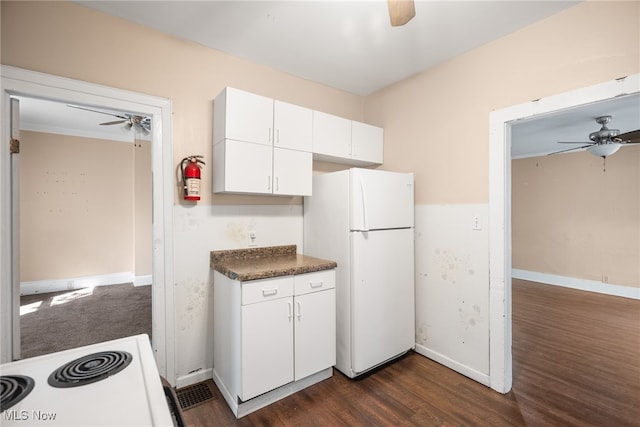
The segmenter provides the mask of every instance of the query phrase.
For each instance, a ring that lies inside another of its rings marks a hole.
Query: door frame
[[[140,113],[152,116],[152,196],[153,200],[152,251],[153,300],[152,311],[152,344],[160,374],[175,384],[174,318],[173,271],[173,158],[171,117],[172,113],[172,102],[167,99],[8,66],[0,65],[0,91],[2,98],[2,141],[9,141],[10,99],[12,95],[45,99]],[[13,300],[19,297],[19,290],[12,286],[14,276],[12,243],[17,237],[12,228],[11,175],[11,155],[6,143],[0,150],[0,273],[0,319],[2,326],[0,330],[0,364],[12,361],[15,350],[13,340],[14,333]]]
[[[489,361],[490,387],[502,393],[508,392],[512,387],[512,347],[511,273],[512,269],[511,224],[511,126],[518,121],[540,115],[548,115],[570,108],[640,92],[640,74],[635,74],[598,84],[494,111],[490,113],[489,160],[489,318],[490,356]]]

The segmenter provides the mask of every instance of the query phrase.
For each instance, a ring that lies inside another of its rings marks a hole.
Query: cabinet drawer
[[[301,295],[322,290],[334,288],[335,286],[335,270],[333,269],[298,275],[294,276],[295,284],[295,295]]]
[[[294,282],[293,276],[285,276],[283,277],[255,280],[244,282],[242,282],[242,304],[245,305],[286,297],[293,296]]]

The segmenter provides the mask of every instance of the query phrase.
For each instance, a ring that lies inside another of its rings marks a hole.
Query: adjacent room
[[[151,152],[146,130],[128,129],[106,112],[88,111],[69,104],[23,97],[20,101],[21,144],[20,185],[20,286],[21,290],[20,315],[21,358],[25,358],[141,333],[151,334],[151,287],[151,227]]]

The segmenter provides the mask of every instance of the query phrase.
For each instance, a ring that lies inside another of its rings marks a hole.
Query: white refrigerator
[[[414,183],[413,174],[354,168],[346,170],[313,176],[313,195],[304,198],[304,254],[336,261],[336,336],[336,368],[349,377],[353,378],[401,355],[415,347],[414,222]]]

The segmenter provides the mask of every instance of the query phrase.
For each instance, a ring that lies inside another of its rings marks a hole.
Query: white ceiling
[[[150,140],[150,136],[127,128],[123,125],[100,125],[103,123],[120,120],[108,114],[102,114],[70,107],[65,103],[48,100],[24,97],[17,97],[20,101],[20,129],[25,130],[77,136],[82,137],[113,140],[127,142],[132,142],[136,139]],[[97,110],[122,116],[122,112],[116,111],[105,108],[98,108]]]
[[[392,28],[389,23],[386,0],[356,1],[304,1],[76,1],[91,8],[186,39],[323,84],[357,94],[365,95],[545,18],[577,3],[560,0],[548,1],[416,1],[416,17],[404,26]],[[614,118],[609,127],[618,129],[623,133],[640,128],[640,94],[567,110],[563,112],[519,122],[512,127],[512,153],[514,158],[540,155],[572,147],[566,144],[558,145],[557,141],[587,142],[589,133],[599,129],[594,117],[611,114]],[[21,106],[22,128],[34,130],[76,127],[76,134],[93,137],[108,131],[107,139],[132,140],[131,134],[118,126],[101,126],[97,124],[113,119],[107,115],[78,110],[46,101],[24,99]]]
[[[387,0],[334,1],[264,1],[76,1],[85,6],[246,59],[307,79],[356,94],[366,95],[531,24],[578,3],[564,0],[537,1],[420,1],[415,2],[416,16],[403,27],[390,27]]]
[[[513,124],[511,128],[512,144],[512,158],[519,158],[539,156],[545,155],[559,151],[583,146],[590,142],[589,134],[600,129],[601,125],[595,122],[595,117],[611,115],[613,120],[606,126],[611,129],[618,129],[621,134],[640,129],[640,93],[635,94],[580,106],[551,114],[539,116]],[[576,145],[566,144],[558,144],[559,141],[566,142],[576,142]]]

